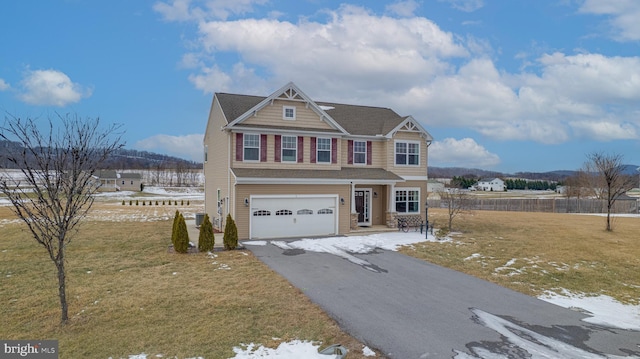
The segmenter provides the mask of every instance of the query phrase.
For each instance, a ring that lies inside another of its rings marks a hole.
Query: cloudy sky
[[[429,153],[430,166],[470,167],[507,172],[576,169],[582,166],[588,153],[603,152],[622,155],[626,163],[640,165],[640,20],[640,0],[408,0],[404,1],[330,0],[209,0],[99,1],[81,0],[23,1],[13,0],[0,3],[0,45],[0,110],[7,115],[45,119],[57,113],[72,113],[125,125],[127,147],[164,153],[201,161],[201,141],[214,91],[267,96],[291,80],[314,100],[389,107],[402,115],[413,115],[435,138]]]

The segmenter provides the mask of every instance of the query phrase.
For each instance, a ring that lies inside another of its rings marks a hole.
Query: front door
[[[358,225],[363,226],[367,226],[371,225],[370,212],[371,214],[371,189],[359,189],[354,191],[354,195],[355,209],[358,214]]]

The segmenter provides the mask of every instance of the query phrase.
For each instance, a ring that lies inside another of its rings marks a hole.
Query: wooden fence
[[[594,199],[562,198],[542,198],[538,199],[534,198],[529,199],[515,198],[498,198],[484,199],[468,198],[468,209],[473,210],[512,211],[527,212],[575,213],[606,213],[607,208],[606,201]],[[612,213],[628,214],[639,214],[640,212],[638,199],[618,199],[614,204]],[[430,199],[428,202],[430,208],[447,208],[447,202],[437,199]]]

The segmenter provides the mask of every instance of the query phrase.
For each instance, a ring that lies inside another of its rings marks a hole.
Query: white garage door
[[[338,234],[338,210],[337,206],[338,200],[338,195],[285,195],[281,196],[250,196],[250,239],[280,238],[312,236],[333,235]]]

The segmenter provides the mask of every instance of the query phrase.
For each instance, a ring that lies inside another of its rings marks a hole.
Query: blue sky
[[[164,0],[160,1],[16,0],[0,3],[3,19],[0,25],[0,109],[7,115],[45,119],[58,113],[100,118],[103,122],[124,124],[126,147],[169,154],[200,161],[202,154],[202,137],[214,91],[267,96],[291,80],[314,100],[389,107],[402,115],[413,115],[435,138],[429,153],[430,166],[479,168],[506,172],[580,169],[590,152],[622,154],[625,163],[640,165],[640,21],[640,0],[409,0],[405,1],[253,0]]]

